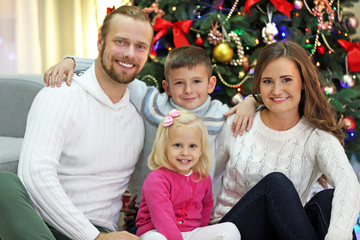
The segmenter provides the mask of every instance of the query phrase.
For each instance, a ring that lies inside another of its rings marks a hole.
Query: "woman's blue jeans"
[[[279,239],[290,240],[295,239],[300,240],[315,240],[324,239],[327,232],[330,220],[332,197],[333,199],[333,189],[324,190],[318,193],[303,207],[298,194],[292,182],[282,173],[275,172],[266,176],[247,193],[241,199],[219,222],[233,222],[238,228],[241,234],[241,240],[263,240]],[[352,238],[356,240],[354,231]]]

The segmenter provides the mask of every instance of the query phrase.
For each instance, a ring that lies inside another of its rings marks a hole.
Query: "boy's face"
[[[186,109],[192,110],[202,105],[206,101],[208,94],[212,93],[216,85],[216,78],[213,76],[209,78],[208,73],[204,65],[200,64],[196,66],[191,68],[185,67],[174,69],[169,70],[169,84],[165,79],[162,83],[165,90],[169,96],[173,99],[174,103]]]

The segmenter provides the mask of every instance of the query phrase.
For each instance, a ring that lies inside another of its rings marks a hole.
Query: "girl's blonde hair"
[[[252,92],[254,97],[259,103],[263,104],[260,94],[260,88],[261,76],[266,66],[272,61],[281,57],[287,58],[293,61],[299,70],[304,88],[302,91],[299,107],[299,111],[300,115],[305,117],[312,126],[333,134],[343,145],[343,142],[344,135],[341,128],[342,126],[340,122],[336,121],[335,113],[328,102],[320,86],[316,69],[314,65],[309,58],[306,50],[296,43],[289,41],[280,41],[275,43],[265,46],[260,53],[255,69]]]
[[[201,134],[201,145],[202,153],[197,164],[191,169],[198,174],[200,178],[205,178],[209,175],[211,160],[211,153],[209,144],[208,139],[208,132],[206,127],[204,123],[199,116],[195,114],[185,110],[178,110],[181,114],[178,116],[173,118],[173,122],[170,126],[166,127],[163,126],[164,118],[159,125],[152,149],[152,151],[148,158],[148,165],[151,170],[160,169],[158,168],[164,167],[173,170],[172,166],[167,158],[166,149],[169,138],[169,129],[181,127],[185,126],[193,128],[200,130]]]

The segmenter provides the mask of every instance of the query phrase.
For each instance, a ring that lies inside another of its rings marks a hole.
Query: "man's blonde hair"
[[[100,30],[101,37],[104,41],[105,40],[108,32],[109,32],[111,20],[117,14],[125,16],[132,18],[136,20],[143,21],[144,23],[148,23],[152,28],[151,20],[149,16],[139,7],[135,6],[131,6],[123,5],[110,12],[110,13],[105,16],[103,23]]]
[[[166,149],[168,143],[169,137],[169,128],[175,128],[185,126],[193,128],[200,130],[201,134],[201,145],[202,153],[197,164],[191,169],[198,174],[200,178],[204,178],[209,175],[211,160],[211,155],[209,143],[208,138],[208,132],[206,127],[204,123],[199,116],[195,114],[185,110],[177,110],[181,113],[179,116],[174,118],[173,124],[167,127],[163,127],[163,119],[159,125],[153,146],[152,151],[148,158],[148,164],[150,169],[153,170],[163,167],[173,170],[173,168],[167,158]]]

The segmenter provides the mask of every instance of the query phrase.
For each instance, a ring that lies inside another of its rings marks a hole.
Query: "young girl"
[[[137,233],[143,240],[154,239],[158,240],[167,239],[171,240],[192,239],[226,239],[233,240],[240,239],[240,235],[235,225],[231,223],[208,226],[214,201],[212,195],[212,183],[209,173],[211,152],[209,148],[207,127],[197,115],[187,111],[173,109],[160,123],[151,153],[148,159],[149,168],[153,170],[147,177],[142,188],[142,197],[136,221],[138,229]]]
[[[217,145],[217,167],[224,166],[216,171],[222,172],[226,163],[226,169],[220,194],[212,216],[214,222],[222,222],[229,221],[235,223],[240,231],[242,240],[283,239],[298,239],[311,240],[316,239],[349,240],[353,238],[353,229],[360,209],[360,190],[358,181],[342,146],[343,138],[341,127],[336,120],[318,82],[316,70],[304,49],[296,43],[283,41],[265,46],[259,56],[254,75],[253,94],[265,107],[256,113],[252,129],[242,136],[234,137],[231,131],[232,118],[228,118],[227,122],[224,126]],[[313,184],[322,174],[326,175],[334,189],[323,190],[317,194],[303,207]]]

